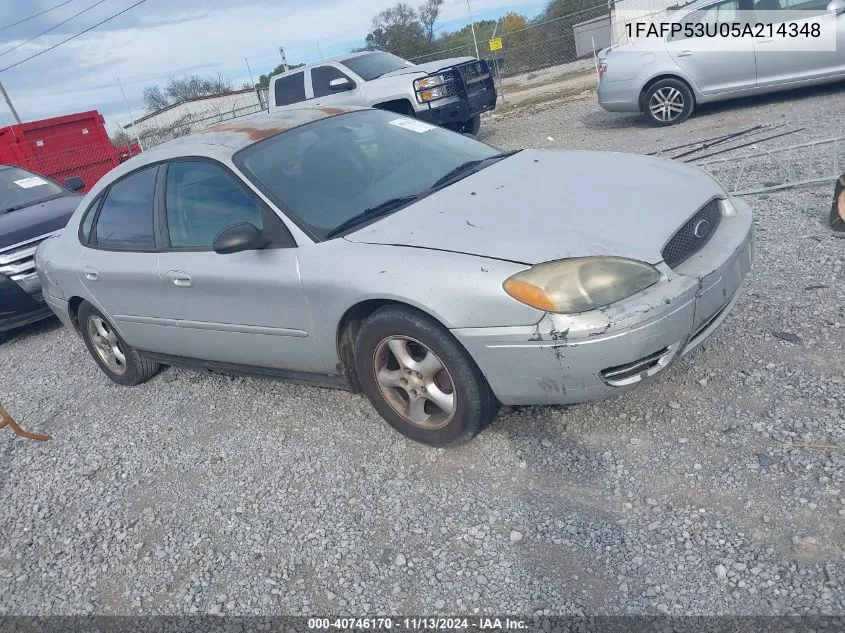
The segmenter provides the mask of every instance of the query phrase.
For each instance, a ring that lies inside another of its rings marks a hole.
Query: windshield
[[[376,52],[351,58],[341,62],[340,63],[350,69],[365,81],[369,81],[391,72],[401,69],[413,66],[411,63],[393,54],[385,52]]]
[[[38,203],[61,195],[64,190],[52,181],[20,168],[14,167],[0,168],[0,214],[14,210],[34,205]]]
[[[241,150],[235,157],[235,162],[251,180],[280,206],[302,229],[322,241],[337,227],[365,211],[376,208],[395,198],[428,195],[436,182],[465,163],[501,156],[499,151],[469,137],[389,112],[377,110],[362,110],[328,118],[278,134]]]

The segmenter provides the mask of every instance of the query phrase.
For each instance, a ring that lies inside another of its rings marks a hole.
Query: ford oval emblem
[[[702,219],[695,225],[693,233],[696,238],[702,239],[708,236],[710,232],[711,228],[711,222],[706,219]]]

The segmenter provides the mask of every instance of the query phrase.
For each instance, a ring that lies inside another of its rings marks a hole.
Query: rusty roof
[[[333,116],[361,109],[356,107],[316,107],[292,109],[270,114],[266,112],[262,112],[214,125],[192,134],[172,140],[165,144],[171,148],[180,144],[200,143],[226,146],[237,150],[268,137],[302,125]]]

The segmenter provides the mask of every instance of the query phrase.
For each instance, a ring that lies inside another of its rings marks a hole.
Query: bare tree
[[[215,76],[206,76],[190,75],[179,78],[171,78],[163,89],[161,86],[146,86],[143,93],[145,105],[148,112],[154,112],[170,105],[198,97],[218,94],[231,91],[233,85],[219,74]]]
[[[143,97],[146,108],[148,112],[153,112],[164,108],[170,105],[170,100],[165,90],[156,85],[157,86],[146,86],[143,91]]]
[[[427,0],[419,7],[419,16],[425,32],[425,36],[430,44],[433,40],[434,36],[434,26],[440,14],[441,8],[445,0]]]

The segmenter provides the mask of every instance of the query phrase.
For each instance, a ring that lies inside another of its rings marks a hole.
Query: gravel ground
[[[617,399],[570,408],[540,407],[506,408],[490,429],[464,448],[443,451],[416,445],[386,428],[362,395],[170,369],[145,385],[129,390],[110,383],[91,362],[80,339],[50,322],[27,329],[0,346],[2,403],[25,427],[55,435],[49,444],[24,441],[3,430],[0,532],[0,612],[19,614],[113,613],[126,614],[501,613],[844,614],[845,603],[845,243],[825,227],[831,191],[803,188],[755,199],[758,260],[734,313],[708,343],[648,385]],[[504,147],[584,147],[647,152],[766,121],[802,124],[810,139],[844,134],[845,90],[839,86],[710,108],[677,128],[651,129],[635,117],[603,113],[591,97],[529,109],[489,120],[483,138]]]

